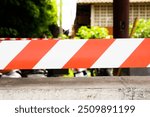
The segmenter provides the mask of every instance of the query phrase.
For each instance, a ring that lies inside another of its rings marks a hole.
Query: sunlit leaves
[[[78,31],[77,34],[78,37],[82,39],[93,39],[98,38],[96,39],[106,38],[108,35],[108,30],[105,28],[100,27],[96,26],[91,26],[93,27],[89,28],[86,26],[81,26]]]
[[[1,16],[0,21],[0,31],[1,37],[41,37],[46,34],[47,36],[51,36],[51,31],[50,33],[49,27],[54,24],[56,25],[57,23],[57,11],[56,0],[1,0],[0,3],[0,12]],[[13,32],[15,31],[11,31],[9,30],[11,29],[15,30],[16,33]],[[6,34],[5,32],[6,30]]]
[[[150,18],[149,20],[139,19],[138,24],[137,23],[136,29],[133,35],[134,38],[149,38],[150,36]],[[130,28],[132,27],[131,25]]]

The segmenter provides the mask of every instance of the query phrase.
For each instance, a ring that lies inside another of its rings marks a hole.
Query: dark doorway
[[[86,5],[82,4],[78,4],[77,7],[77,13],[75,23],[75,28],[76,32],[77,30],[80,26],[89,26],[90,28],[90,24],[91,20],[90,22],[91,9],[91,5],[87,5],[86,3]]]

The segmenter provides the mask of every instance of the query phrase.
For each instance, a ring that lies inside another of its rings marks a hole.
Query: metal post
[[[113,34],[114,38],[129,38],[129,0],[113,0]],[[114,69],[113,72],[114,75],[129,75],[129,69]]]
[[[59,34],[62,35],[63,34],[62,21],[62,4],[63,6],[62,0],[60,0],[60,7],[59,5],[60,9],[60,10],[59,14],[60,12],[59,17],[60,17],[59,21],[60,25]]]
[[[114,38],[128,38],[129,36],[129,0],[113,0],[113,34]]]

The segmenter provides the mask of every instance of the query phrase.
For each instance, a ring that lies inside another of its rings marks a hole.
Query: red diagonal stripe
[[[69,61],[65,64],[63,68],[90,68],[95,62],[105,51],[114,41],[113,39],[107,40],[94,40],[90,39],[92,40],[88,40],[80,49]]]
[[[128,58],[121,66],[122,67],[145,67],[149,65],[150,63],[150,39],[145,39],[137,48]]]
[[[4,68],[7,69],[32,69],[43,56],[57,43],[57,40],[32,40],[13,60]]]

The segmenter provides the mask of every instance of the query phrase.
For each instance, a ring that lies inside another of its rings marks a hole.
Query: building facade
[[[113,0],[78,0],[77,11],[77,17],[76,21],[78,25],[79,26],[83,25],[92,26],[111,27],[113,26]],[[135,18],[139,17],[137,18],[149,19],[150,17],[150,0],[130,0],[130,4],[129,19],[129,23],[133,23],[135,19]]]

